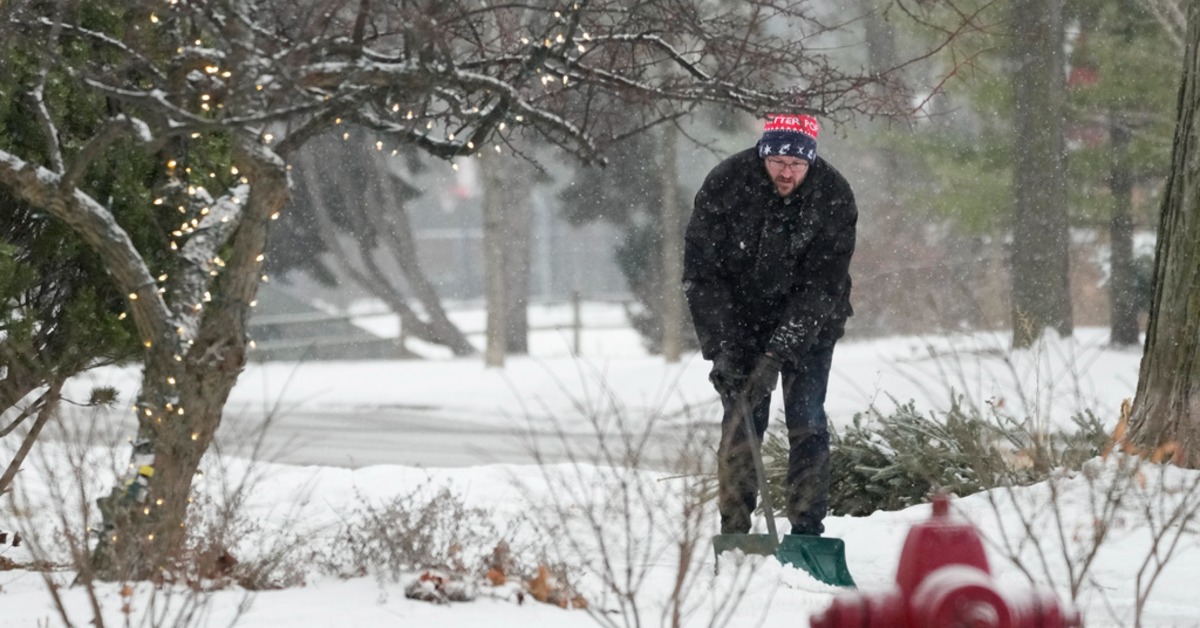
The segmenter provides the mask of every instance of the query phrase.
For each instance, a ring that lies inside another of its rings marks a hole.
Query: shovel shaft
[[[747,444],[750,449],[758,483],[769,536],[773,547],[778,544],[778,535],[774,515],[774,510],[769,491],[765,468],[762,457],[760,444],[752,420],[752,407],[745,394],[741,393],[736,396],[734,410],[741,414],[743,424],[747,437]]]

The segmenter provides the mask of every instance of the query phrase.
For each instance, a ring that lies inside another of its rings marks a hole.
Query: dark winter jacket
[[[750,361],[768,349],[786,361],[795,362],[819,340],[834,341],[842,335],[846,318],[851,315],[849,266],[855,245],[857,212],[854,196],[846,179],[820,157],[812,164],[803,183],[787,197],[779,197],[756,150],[752,148],[728,157],[710,172],[697,195],[685,238],[684,287],[704,358],[711,359],[725,350]]]

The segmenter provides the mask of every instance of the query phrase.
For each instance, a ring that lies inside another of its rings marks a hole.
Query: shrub
[[[1098,455],[1109,439],[1100,421],[1089,412],[1074,417],[1074,432],[1040,433],[993,407],[987,415],[977,409],[966,408],[956,396],[947,411],[920,413],[912,401],[899,405],[886,416],[874,409],[855,415],[851,424],[841,432],[831,427],[831,467],[830,512],[835,515],[865,516],[877,510],[897,510],[926,501],[933,490],[963,496],[996,487],[1029,485],[1046,479],[1053,468],[1077,468],[1085,461]],[[773,503],[782,506],[787,464],[786,430],[770,431],[763,449]]]
[[[348,575],[373,571],[381,578],[398,581],[404,573],[430,568],[444,569],[452,573],[483,575],[494,550],[505,538],[493,523],[494,518],[489,511],[467,506],[459,495],[444,486],[432,494],[422,487],[377,505],[364,499],[362,506],[349,515],[343,524],[332,549],[327,569]]]

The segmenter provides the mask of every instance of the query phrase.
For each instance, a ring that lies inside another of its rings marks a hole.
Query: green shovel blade
[[[845,545],[843,539],[814,536],[789,534],[784,536],[775,553],[781,563],[800,568],[811,574],[816,579],[829,585],[854,588],[855,584],[847,565],[845,555]]]
[[[738,549],[748,555],[773,555],[783,564],[802,569],[819,581],[835,586],[855,588],[855,584],[846,564],[844,540],[840,539],[816,536],[786,534],[778,544],[769,534],[719,534],[712,538],[714,550],[719,562],[721,553]]]

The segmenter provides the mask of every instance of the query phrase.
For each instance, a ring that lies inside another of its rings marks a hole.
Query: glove
[[[708,378],[718,393],[723,397],[729,397],[741,391],[746,379],[746,374],[740,358],[734,352],[723,352],[716,355],[713,360],[713,365]]]
[[[782,365],[782,360],[768,351],[760,356],[750,374],[747,378],[743,389],[747,400],[752,406],[758,403],[764,398],[770,395],[777,383]]]

